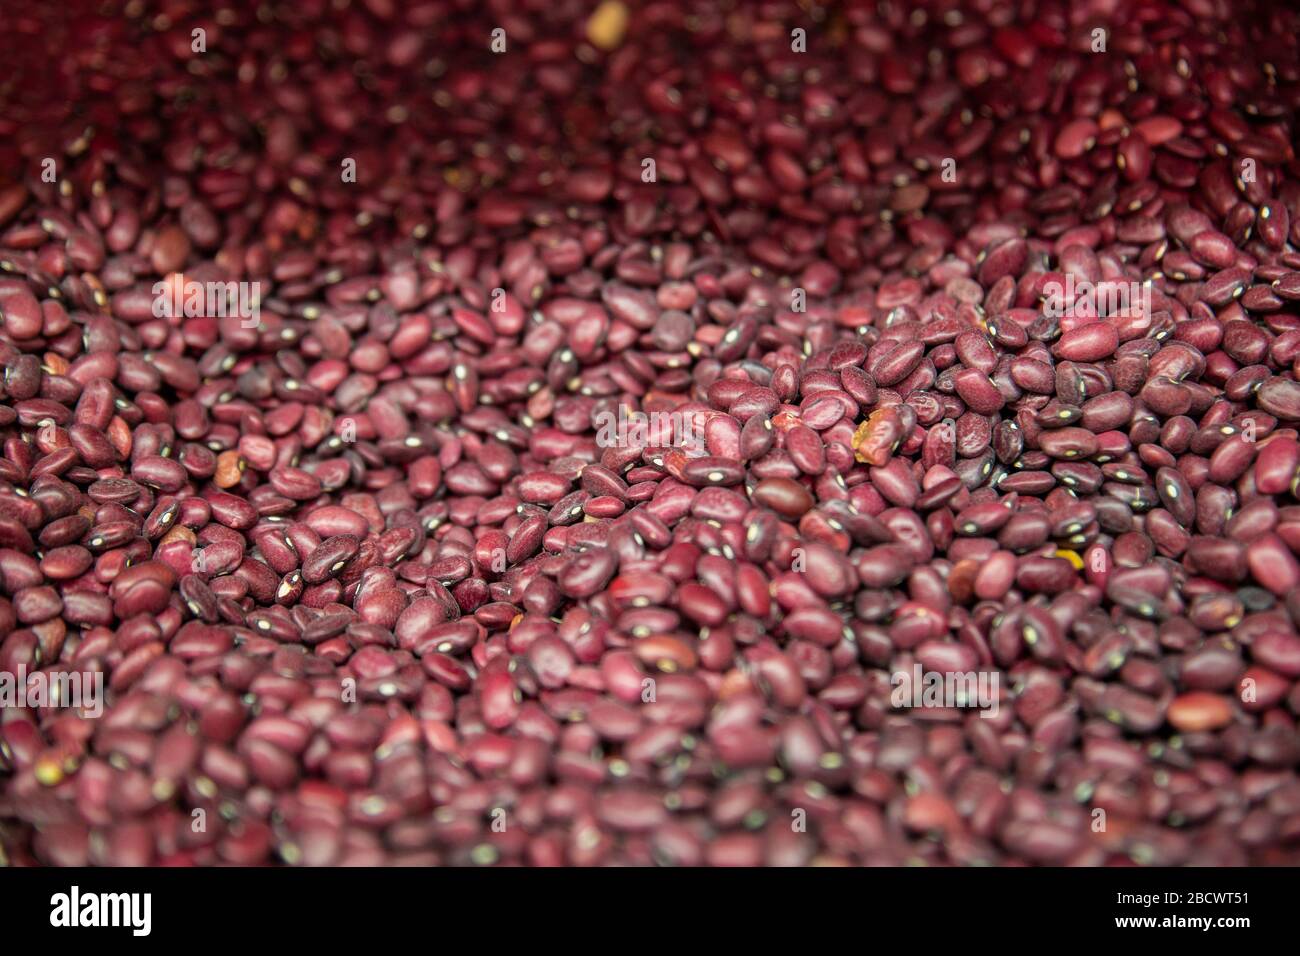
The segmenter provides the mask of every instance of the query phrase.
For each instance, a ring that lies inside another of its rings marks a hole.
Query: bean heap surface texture
[[[203,5],[108,2],[27,5],[5,17],[0,132],[0,859],[13,864],[1251,865],[1300,863],[1300,442],[1300,166],[1295,155],[1300,15],[1284,3],[955,0],[845,5],[435,0]]]

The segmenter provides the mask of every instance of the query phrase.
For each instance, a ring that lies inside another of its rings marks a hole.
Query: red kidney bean
[[[953,384],[958,394],[971,410],[982,415],[992,415],[999,411],[1005,403],[1005,399],[986,375],[976,369],[964,369],[952,378]]]
[[[1088,324],[1063,334],[1053,347],[1053,354],[1062,359],[1081,362],[1094,362],[1110,356],[1119,345],[1119,334],[1115,327],[1105,320]]]
[[[1246,548],[1245,555],[1247,564],[1252,574],[1261,585],[1279,596],[1284,596],[1300,585],[1300,564],[1293,553],[1276,534],[1266,534],[1251,541]]]
[[[362,544],[356,536],[348,534],[341,534],[324,540],[302,563],[301,570],[303,580],[309,584],[319,584],[340,574],[352,558],[356,556]]]

